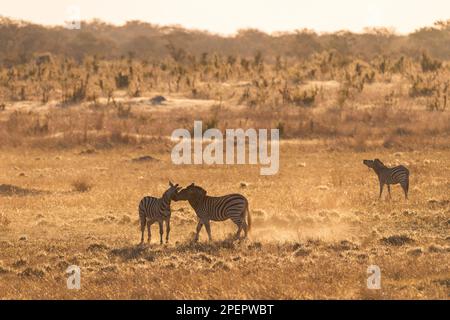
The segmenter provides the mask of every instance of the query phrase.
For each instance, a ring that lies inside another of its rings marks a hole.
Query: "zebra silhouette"
[[[210,221],[223,221],[230,219],[237,225],[238,229],[236,235],[236,239],[240,239],[241,230],[244,229],[244,238],[247,237],[251,227],[251,219],[248,207],[248,200],[243,196],[239,194],[232,194],[216,197],[207,196],[207,191],[201,187],[192,184],[178,192],[173,201],[187,200],[195,211],[199,219],[196,231],[195,241],[198,241],[200,230],[204,224],[210,241],[212,240]]]
[[[171,201],[176,194],[181,188],[178,184],[174,185],[169,181],[169,187],[164,193],[161,198],[157,198],[149,196],[144,197],[140,202],[139,207],[139,214],[141,229],[141,245],[144,241],[145,226],[147,226],[148,232],[148,241],[150,244],[151,238],[151,225],[157,221],[159,225],[160,237],[160,243],[163,244],[163,223],[166,222],[166,244],[169,240],[170,226],[170,220],[171,214],[170,205]]]
[[[363,164],[370,168],[374,170],[378,177],[380,186],[380,190],[379,199],[381,197],[385,183],[388,187],[389,196],[391,199],[390,185],[400,184],[404,192],[406,200],[408,198],[409,182],[409,170],[405,167],[401,165],[391,168],[389,168],[382,163],[379,159],[372,160],[363,160]]]

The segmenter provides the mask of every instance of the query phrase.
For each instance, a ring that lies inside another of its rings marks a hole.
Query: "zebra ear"
[[[381,160],[377,158],[378,159],[373,160],[376,162],[380,164],[384,165],[382,161]]]
[[[169,182],[169,186],[172,187],[174,186],[172,182],[170,180]]]

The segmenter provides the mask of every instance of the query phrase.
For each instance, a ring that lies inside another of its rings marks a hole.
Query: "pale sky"
[[[121,24],[129,20],[139,20],[162,25],[178,24],[188,28],[200,29],[222,34],[232,34],[242,28],[257,28],[266,32],[285,31],[307,28],[322,32],[336,31],[344,29],[359,32],[365,27],[384,26],[393,28],[400,33],[408,33],[420,27],[432,25],[436,20],[450,20],[450,0],[288,0],[123,0],[0,0],[0,15],[49,25],[62,24],[68,19],[70,6],[79,7],[82,21],[97,18],[107,22]]]

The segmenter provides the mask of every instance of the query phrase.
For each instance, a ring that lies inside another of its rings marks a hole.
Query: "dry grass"
[[[241,63],[229,64],[226,59],[211,60],[198,65],[185,61],[171,60],[150,64],[134,59],[108,60],[86,57],[84,62],[68,61],[59,57],[44,66],[37,66],[34,61],[18,65],[11,70],[0,67],[0,100],[3,107],[0,114],[0,138],[3,145],[15,146],[65,148],[90,144],[104,147],[121,144],[153,143],[154,139],[170,135],[174,128],[191,127],[194,120],[202,120],[210,126],[222,129],[232,127],[280,128],[283,138],[339,138],[338,144],[352,147],[356,151],[367,151],[372,147],[370,140],[391,149],[407,144],[412,147],[426,143],[446,146],[450,132],[450,117],[448,111],[450,66],[425,55],[420,59],[405,58],[400,69],[396,67],[393,58],[381,61],[378,57],[364,62],[351,56],[343,57],[324,52],[306,60],[298,59],[279,65],[270,59],[262,60],[248,68]],[[161,105],[153,104],[153,98],[161,94],[168,100]],[[26,100],[18,97],[18,88],[26,88]],[[46,93],[46,100],[42,101],[42,88],[53,88]],[[116,79],[127,79],[125,85]],[[135,86],[139,87],[139,95],[136,94]]]
[[[43,75],[41,79],[25,77],[36,66],[20,65],[11,73],[0,70],[0,99],[5,108],[0,109],[0,298],[11,299],[107,298],[144,299],[285,299],[338,298],[361,299],[449,299],[450,199],[450,112],[443,107],[447,94],[448,64],[422,75],[420,62],[408,60],[403,72],[380,70],[376,61],[360,63],[350,59],[344,64],[332,61],[328,68],[319,69],[324,56],[311,61],[298,61],[276,70],[274,65],[265,62],[256,68],[240,63],[229,67],[222,62],[191,68],[169,60],[165,66],[140,64],[136,61],[101,61],[98,74],[87,76],[84,65],[73,63],[71,76],[63,73],[63,61],[57,61],[45,72],[67,76],[66,80]],[[158,232],[154,228],[152,245],[141,247],[137,208],[140,199],[146,195],[160,196],[170,180],[184,186],[194,182],[206,188],[211,195],[240,192],[249,199],[254,225],[250,240],[239,242],[230,241],[235,226],[230,222],[212,224],[214,243],[207,243],[204,232],[198,244],[192,242],[197,218],[187,203],[174,203],[170,245],[157,246]],[[282,134],[280,172],[274,176],[259,176],[259,166],[174,166],[169,158],[173,143],[168,138],[175,128],[192,129],[194,120],[203,120],[208,127],[227,128],[279,128]],[[411,171],[410,200],[405,202],[400,188],[393,187],[393,200],[379,200],[376,176],[363,165],[361,160],[378,157],[388,164],[405,164]],[[81,266],[81,291],[66,289],[66,268],[73,264]],[[382,290],[366,289],[367,266],[377,264],[382,271]],[[29,89],[26,102],[11,97],[19,84]],[[134,68],[126,91],[114,88],[115,78],[123,87],[129,64]],[[162,105],[152,104],[151,97],[162,93],[167,100]],[[53,87],[41,102],[40,84]],[[138,94],[134,87],[137,78],[143,79]],[[439,106],[430,111],[430,101]]]
[[[260,298],[288,299],[333,298],[368,299],[426,298],[447,299],[449,295],[448,281],[450,277],[449,261],[450,247],[448,230],[450,203],[448,198],[450,157],[449,150],[427,149],[397,153],[381,148],[375,152],[331,151],[325,146],[292,141],[281,145],[281,170],[275,177],[260,177],[258,167],[236,166],[173,166],[168,153],[147,147],[120,147],[84,154],[77,150],[51,150],[44,153],[36,149],[7,148],[0,155],[0,180],[26,188],[48,190],[45,194],[1,195],[2,211],[0,246],[0,298],[38,299],[81,298],[169,299]],[[215,242],[207,243],[205,234],[201,233],[201,242],[197,244],[191,242],[196,222],[195,215],[187,203],[178,202],[173,205],[172,235],[170,245],[159,246],[154,236],[151,246],[139,247],[137,204],[143,195],[160,195],[170,178],[183,185],[193,181],[207,188],[211,195],[240,191],[249,198],[254,220],[254,228],[249,241],[235,242],[228,240],[235,227],[230,223],[213,223]],[[405,202],[400,190],[393,187],[393,200],[377,201],[377,178],[361,164],[361,159],[379,157],[389,163],[408,162],[411,172],[411,201]],[[82,268],[82,288],[79,292],[66,289],[66,267],[73,263]],[[366,268],[373,263],[381,267],[383,289],[376,291],[366,289]],[[88,192],[72,193],[70,182],[81,176],[89,176],[97,186]],[[162,161],[134,162],[130,160],[149,153]],[[25,177],[15,175],[15,167],[26,173]]]
[[[79,192],[87,192],[92,189],[93,186],[91,182],[85,177],[80,177],[73,181],[72,184],[73,190]]]

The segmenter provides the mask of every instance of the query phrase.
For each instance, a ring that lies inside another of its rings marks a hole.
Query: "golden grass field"
[[[170,146],[163,144],[124,146],[84,153],[85,147],[64,149],[2,148],[0,156],[0,227],[0,298],[5,299],[327,299],[448,299],[450,295],[450,192],[450,150],[424,147],[420,150],[397,152],[382,148],[364,152],[341,150],[320,143],[291,140],[281,144],[280,172],[274,176],[259,176],[259,166],[238,165],[232,166],[173,165],[170,160]],[[168,179],[185,186],[193,182],[206,188],[211,196],[238,192],[248,197],[254,224],[249,240],[237,242],[229,240],[236,227],[230,222],[212,224],[214,243],[208,243],[204,228],[197,244],[192,242],[196,221],[195,214],[187,202],[172,203],[172,227],[170,244],[160,246],[157,225],[153,225],[152,244],[138,247],[140,236],[137,207],[142,196],[149,195],[159,196],[167,189]],[[400,186],[393,186],[393,200],[378,200],[378,184],[375,174],[362,165],[362,159],[376,157],[390,164],[405,163],[411,171],[410,200],[405,202]],[[66,289],[66,268],[73,264],[81,267],[81,290]],[[370,290],[366,288],[367,268],[371,263],[381,267],[381,290]],[[150,154],[160,161],[132,162],[132,158]],[[92,188],[85,192],[76,191],[74,181],[87,184]],[[5,184],[19,186],[25,190],[13,190]]]
[[[262,56],[259,52],[254,58],[229,56],[222,54],[190,56],[180,48],[164,59],[147,61],[132,58],[108,59],[95,55],[77,59],[54,55],[46,64],[38,64],[33,60],[0,70],[0,299],[450,299],[450,160],[449,61],[437,61],[424,54],[418,57],[377,56],[367,61],[331,50],[318,52],[307,58]],[[232,222],[212,223],[213,242],[209,244],[203,228],[199,243],[192,242],[196,224],[196,215],[187,202],[172,203],[171,239],[169,245],[160,245],[157,225],[153,226],[153,242],[139,247],[138,203],[146,195],[161,197],[170,181],[185,186],[194,182],[207,190],[209,195],[241,193],[248,198],[253,224],[249,239],[239,242],[230,240],[236,229]],[[169,156],[175,143],[168,139],[175,128],[192,129],[195,120],[202,120],[206,128],[278,128],[281,136],[279,173],[273,176],[260,176],[260,165],[174,165]],[[378,179],[361,161],[378,158],[390,166],[402,164],[410,169],[410,194],[407,202],[399,185],[392,188],[393,198],[378,200]],[[66,268],[72,264],[81,267],[81,290],[68,290]],[[381,268],[381,290],[367,289],[367,269],[372,264]],[[162,94],[168,99],[162,105],[152,104],[150,98]],[[143,156],[151,156],[150,161],[132,161]]]

